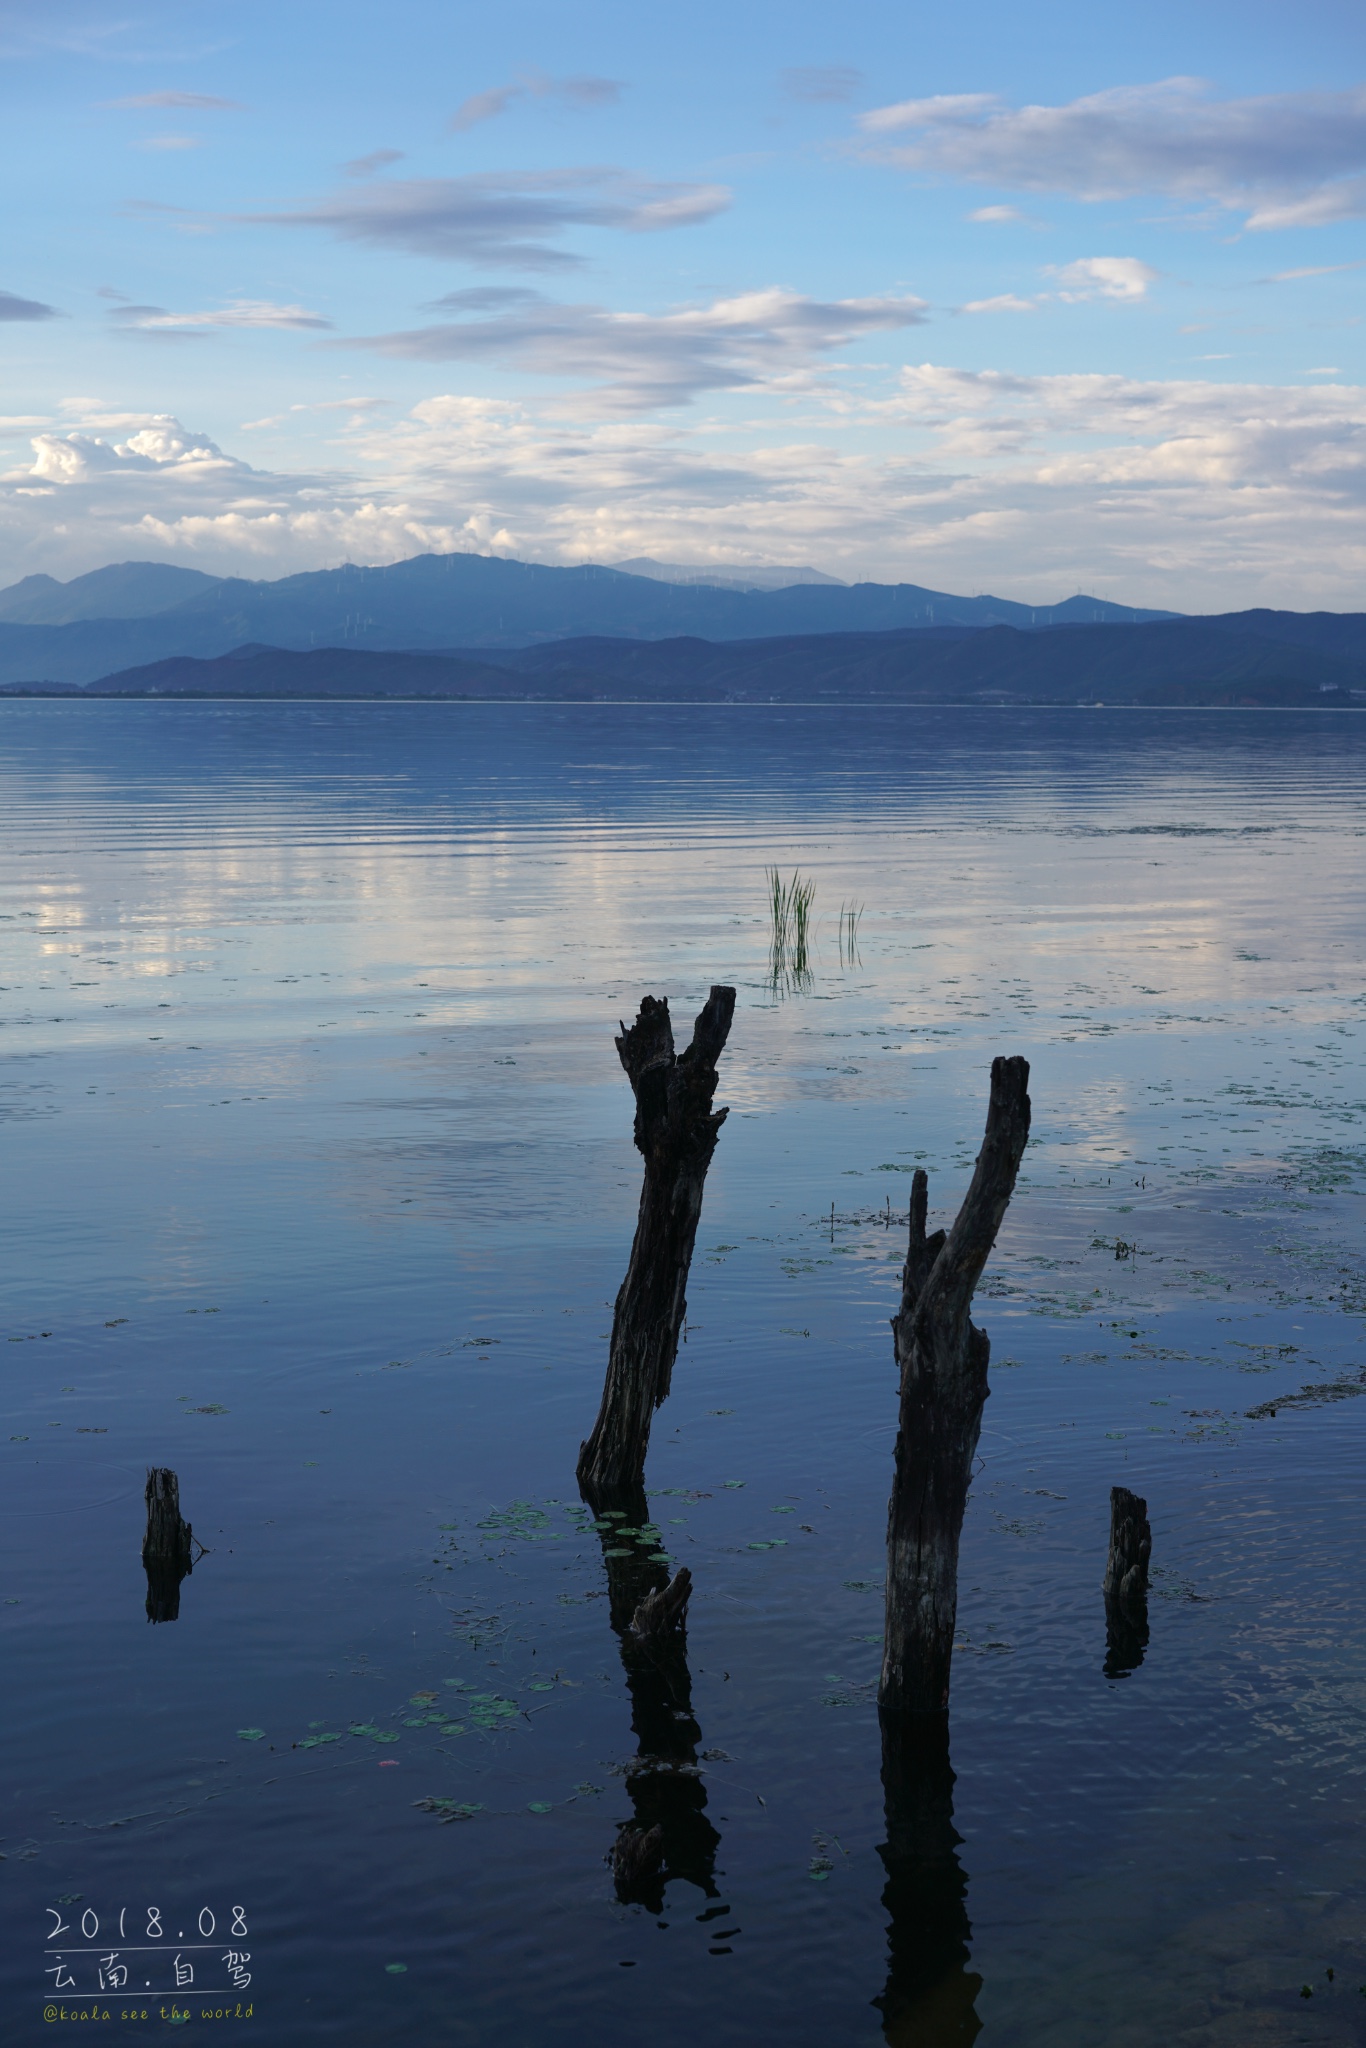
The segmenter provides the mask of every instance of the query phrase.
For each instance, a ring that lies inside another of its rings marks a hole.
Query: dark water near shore
[[[1000,2048],[1347,2043],[1366,2040],[1366,1476],[1363,1025],[1362,730],[1335,714],[944,714],[756,708],[21,704],[0,714],[0,1113],[4,1147],[0,1561],[5,1681],[0,2008],[7,2043],[49,2039],[45,2010],[110,2011],[119,2027],[276,2044],[876,2044],[1000,2043]],[[572,1467],[593,1416],[640,1183],[612,1032],[648,989],[683,1023],[718,980],[741,990],[719,1098],[732,1106],[709,1180],[683,1349],[648,1467],[659,1549],[691,1568],[689,1769],[663,1787],[686,1868],[651,1907],[618,1903],[605,1860],[618,1825],[654,1793],[629,1769],[645,1741],[609,1619],[602,1542],[579,1514]],[[873,1695],[895,1400],[890,1338],[910,1170],[927,1165],[933,1216],[956,1209],[976,1149],[994,1052],[1031,1058],[1035,1137],[976,1315],[993,1337],[992,1391],[965,1532],[952,1716],[953,1823],[939,1794],[885,1813]],[[1142,1667],[1108,1678],[1100,1586],[1113,1482],[1148,1496],[1157,1573]],[[173,1465],[205,1556],[182,1586],[177,1622],[148,1627],[139,1552],[145,1468]],[[778,997],[766,983],[765,865],[815,876],[818,952],[810,988]],[[840,960],[837,911],[864,903],[857,961]],[[97,1967],[117,1953],[129,1983],[93,1997]]]

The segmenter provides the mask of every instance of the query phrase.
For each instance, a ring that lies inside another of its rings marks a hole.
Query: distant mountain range
[[[726,702],[838,702],[1366,706],[1366,616],[1255,611],[1210,618],[1038,629],[938,627],[884,633],[777,636],[728,643],[689,637],[650,641],[586,636],[523,649],[427,651],[327,648],[303,651],[251,644],[210,659],[179,656],[116,673],[91,686],[91,695],[365,697]],[[56,692],[84,694],[73,685],[51,685]]]
[[[745,590],[776,590],[800,584],[811,584],[847,588],[847,582],[808,566],[772,566],[746,569],[738,567],[719,568],[714,565],[664,563],[648,556],[625,560],[609,565],[621,572],[663,582]]]
[[[220,578],[175,565],[137,562],[109,566],[64,584],[39,574],[0,592],[0,691],[145,696],[425,697],[722,701],[1231,704],[1366,704],[1366,615],[1253,611],[1195,618],[1124,608],[1081,596],[1043,608],[987,597],[962,598],[912,585],[842,584],[809,567],[731,573],[644,558],[620,567],[555,568],[469,554],[425,555],[379,569],[347,567],[266,581]]]
[[[250,643],[301,651],[322,647],[382,650],[513,649],[585,636],[650,641],[686,636],[724,642],[783,636],[1006,625],[1022,629],[1111,621],[1131,624],[1176,616],[1074,597],[1059,605],[1035,607],[989,597],[964,598],[915,586],[799,581],[772,590],[676,580],[684,566],[650,563],[644,575],[598,566],[559,568],[470,554],[423,555],[382,568],[345,567],[267,581],[215,578],[171,564],[115,564],[64,584],[34,575],[0,593],[0,682],[88,683],[120,670],[183,656],[211,659]],[[804,579],[820,572],[792,569],[778,573]]]

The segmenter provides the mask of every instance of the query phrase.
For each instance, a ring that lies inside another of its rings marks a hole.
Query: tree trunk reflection
[[[888,1876],[881,1900],[888,1915],[889,1970],[884,1991],[874,2003],[882,2014],[884,2038],[891,2048],[968,2048],[982,2027],[974,2006],[983,1979],[970,1969],[971,1926],[967,1910],[967,1880],[957,1854],[961,1839],[953,1824],[953,1785],[947,1716],[893,1717],[881,1720],[886,1840],[879,1850]]]

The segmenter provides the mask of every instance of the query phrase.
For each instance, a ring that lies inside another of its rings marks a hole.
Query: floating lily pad
[[[266,1731],[259,1728],[245,1728],[236,1731],[237,1739],[250,1742],[254,1742],[264,1739]]]
[[[551,1802],[535,1801],[528,1804],[528,1811],[538,1814],[543,1814],[552,1811],[553,1807]]]
[[[449,1798],[427,1797],[413,1802],[414,1806],[423,1811],[434,1813],[445,1823],[468,1819],[485,1809],[481,1803],[465,1803]]]
[[[386,1973],[393,1974],[403,1974],[407,1972],[408,1965],[399,1962],[397,1963],[391,1963],[385,1966]]]

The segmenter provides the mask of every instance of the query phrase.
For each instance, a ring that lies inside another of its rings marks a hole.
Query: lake
[[[43,2041],[56,2013],[111,2012],[110,2027],[305,2045],[535,2048],[761,2042],[1070,2048],[1360,2043],[1366,2036],[1366,1484],[1362,838],[1366,724],[1349,714],[310,703],[86,704],[31,700],[0,706],[0,1111],[6,1147],[0,1617],[7,1669],[0,1996],[8,2042]],[[896,1390],[891,1344],[911,1171],[928,1168],[932,1222],[954,1214],[978,1147],[993,1054],[1029,1057],[1034,1135],[975,1313],[992,1339],[991,1392],[963,1539],[948,1773],[884,1802],[875,1700]],[[693,1572],[686,1666],[667,1701],[627,1667],[608,1612],[609,1549],[577,1498],[574,1461],[594,1418],[641,1179],[614,1035],[646,992],[669,998],[680,1038],[714,981],[739,988],[682,1347],[648,1460],[652,1549]],[[1101,1593],[1112,1484],[1146,1496],[1154,1535],[1149,1644],[1128,1670],[1108,1658]],[[172,1466],[200,1545],[174,1621],[149,1626],[140,1550],[148,1466]],[[810,972],[771,975],[766,868],[816,882]],[[668,1860],[657,1896],[620,1901],[606,1858],[632,1813],[662,1819]]]

